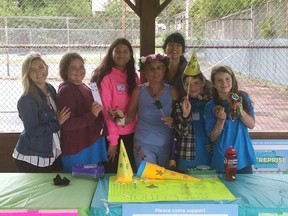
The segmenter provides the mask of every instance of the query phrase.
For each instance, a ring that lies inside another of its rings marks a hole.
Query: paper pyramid
[[[118,163],[117,176],[117,181],[121,183],[131,182],[132,181],[133,173],[129,158],[126,151],[122,138],[120,141],[120,150]]]
[[[139,167],[137,172],[137,176],[138,178],[155,179],[177,180],[194,181],[199,181],[200,179],[184,174],[169,170],[166,169],[155,164],[152,164],[145,161],[142,161]]]
[[[193,76],[197,75],[201,73],[199,64],[197,58],[196,51],[194,50],[191,58],[186,67],[184,71],[184,74],[188,76]]]

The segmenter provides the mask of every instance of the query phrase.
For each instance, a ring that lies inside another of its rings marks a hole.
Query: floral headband
[[[170,61],[170,57],[165,54],[161,54],[157,53],[159,54],[151,54],[147,56],[144,56],[140,57],[138,67],[139,65],[139,71],[142,71],[146,65],[150,64],[151,62],[158,61],[163,63],[166,68],[168,67]]]

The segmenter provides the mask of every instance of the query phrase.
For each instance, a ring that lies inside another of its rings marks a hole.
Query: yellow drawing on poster
[[[116,181],[116,176],[112,176],[109,178],[108,201],[111,202],[146,202],[169,201],[177,201],[200,200],[231,200],[235,199],[232,193],[226,187],[219,178],[204,178],[199,181],[195,182],[191,181],[171,180],[162,180],[140,179],[134,178],[132,182],[128,183],[122,184]]]

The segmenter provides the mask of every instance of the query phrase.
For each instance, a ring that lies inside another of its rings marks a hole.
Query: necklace
[[[155,89],[151,89],[153,88],[149,85],[148,85],[147,89],[150,96],[155,100],[160,98],[164,91],[164,84],[161,84],[161,86],[158,90],[158,87],[155,91]]]
[[[48,105],[51,106],[50,96],[50,92],[48,88],[47,89],[46,85],[44,89],[46,90],[43,91],[46,96],[46,100]]]
[[[48,90],[48,94],[46,96],[47,103],[50,107],[51,105],[50,96],[50,92]]]

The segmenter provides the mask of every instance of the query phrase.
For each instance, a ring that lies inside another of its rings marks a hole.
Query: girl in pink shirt
[[[115,110],[120,110],[125,114],[133,90],[140,82],[136,72],[132,46],[128,40],[124,38],[117,38],[110,46],[106,55],[98,68],[94,72],[91,82],[95,82],[97,83],[104,108],[103,112],[108,131],[107,142],[109,160],[105,167],[106,173],[113,173],[117,172],[118,162],[118,156],[120,144],[120,140],[122,139],[126,149],[133,171],[136,172],[135,160],[133,154],[133,139],[136,122],[136,118],[130,123],[124,126],[121,126],[114,121],[110,114]]]

